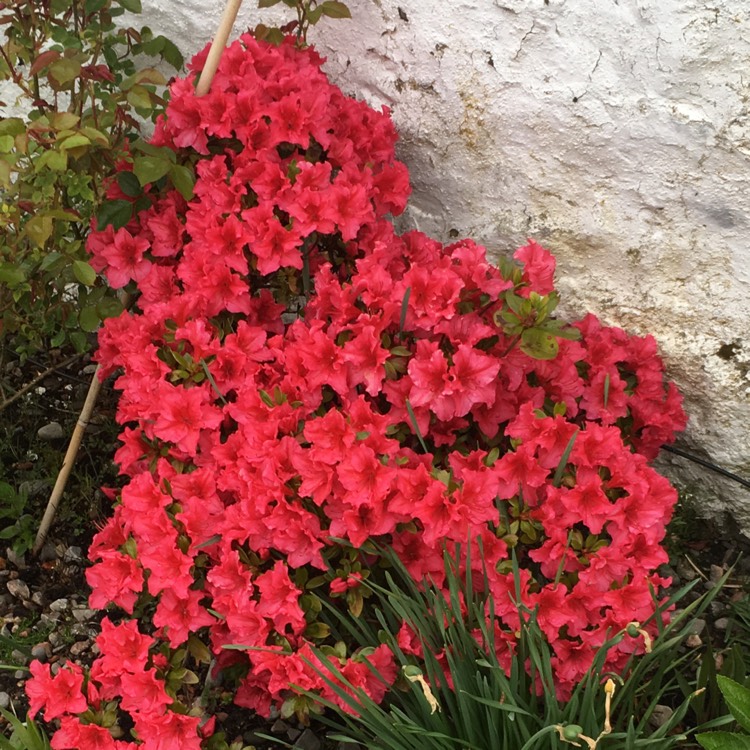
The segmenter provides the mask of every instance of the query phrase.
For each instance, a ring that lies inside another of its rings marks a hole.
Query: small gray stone
[[[61,598],[52,602],[49,607],[52,612],[62,612],[66,611],[70,607],[69,602],[67,598]]]
[[[58,633],[53,631],[49,634],[48,639],[50,644],[55,648],[61,645],[63,642],[62,636]]]
[[[10,705],[10,695],[4,691],[0,691],[0,708],[7,710]]]
[[[716,565],[711,565],[710,568],[709,578],[713,583],[717,583],[721,578],[724,575],[725,571],[723,567]]]
[[[57,559],[57,555],[54,543],[46,542],[43,546],[40,552],[39,557],[40,562],[49,562],[53,561]]]
[[[28,586],[20,579],[14,579],[8,581],[6,585],[10,594],[16,598],[25,601],[29,601],[30,593]]]
[[[81,373],[85,375],[91,375],[95,373],[98,369],[98,365],[93,363],[87,365],[82,369]]]
[[[676,571],[682,580],[688,582],[694,580],[698,575],[694,568],[685,560],[681,559],[677,561],[675,567]]]
[[[714,627],[718,630],[722,631],[726,630],[729,625],[729,618],[724,617],[717,619],[714,623]]]
[[[81,656],[84,652],[88,650],[90,646],[90,641],[77,641],[71,645],[69,651],[72,656],[77,657]]]
[[[657,704],[654,708],[649,718],[648,722],[653,728],[657,729],[667,723],[673,714],[674,713],[672,708],[665,705]]]
[[[294,745],[295,750],[318,750],[321,746],[320,740],[318,738],[309,728],[306,728],[296,741]]]
[[[42,427],[37,431],[37,436],[42,440],[51,442],[59,440],[63,438],[65,434],[61,424],[59,422],[53,421]]]
[[[281,719],[277,719],[274,723],[271,728],[271,732],[275,734],[282,734],[288,731],[290,727],[285,721]]]
[[[31,599],[32,603],[36,605],[41,607],[43,604],[43,594],[41,591],[37,591],[32,594]]]
[[[16,554],[12,548],[8,548],[6,552],[6,556],[9,562],[10,562],[19,570],[23,570],[27,567],[26,562],[25,555],[20,555]]]
[[[70,546],[65,552],[63,556],[63,561],[67,563],[79,563],[83,560],[81,547],[76,546]]]
[[[40,625],[45,628],[54,628],[56,624],[60,618],[60,613],[56,612],[48,613],[45,612],[40,615]]]
[[[21,665],[25,665],[29,662],[29,657],[24,653],[18,649],[14,649],[11,653],[11,660],[14,664]]]
[[[31,653],[32,658],[42,662],[47,662],[53,653],[49,642],[43,642],[32,646]]]
[[[696,635],[700,635],[706,627],[706,623],[704,619],[696,618],[690,624],[690,633]]]
[[[73,617],[80,623],[84,623],[88,621],[94,617],[96,613],[95,611],[87,608],[77,608],[72,610]]]

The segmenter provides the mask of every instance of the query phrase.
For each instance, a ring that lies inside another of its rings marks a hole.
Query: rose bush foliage
[[[192,198],[162,176],[137,197],[121,192],[122,178],[111,186],[111,199],[142,201],[127,225],[99,227],[89,242],[93,265],[115,286],[138,292],[136,307],[103,325],[98,356],[106,375],[117,371],[123,443],[115,458],[128,480],[90,550],[91,605],[119,613],[103,620],[99,656],[86,677],[72,664],[55,675],[39,664],[29,685],[32,710],[62,720],[53,748],[199,748],[215,730],[195,692],[193,664],[206,663],[235,703],[267,716],[274,705],[303,716],[313,705],[293,685],[341,702],[321,677],[315,647],[338,658],[344,676],[380,701],[397,674],[392,654],[382,645],[349,653],[324,621],[322,599],[367,617],[367,576],[379,574],[376,543],[393,546],[415,578],[443,579],[443,544],[472,544],[477,586],[484,585],[477,548],[480,543],[496,608],[497,647],[507,662],[519,627],[511,560],[513,549],[521,567],[521,595],[550,641],[561,698],[582,677],[606,635],[653,612],[651,590],[666,583],[654,570],[667,559],[660,544],[676,495],[648,462],[685,422],[677,390],[666,380],[653,338],[632,337],[589,316],[569,329],[554,320],[553,256],[532,241],[501,271],[487,261],[484,249],[468,239],[446,246],[416,231],[398,236],[388,217],[403,211],[409,192],[407,169],[394,158],[395,131],[389,115],[345,96],[322,74],[317,53],[286,43],[276,47],[246,35],[227,49],[209,95],[197,99],[193,86],[206,52],[194,59],[190,76],[172,84],[171,101],[150,145],[197,174]],[[615,671],[643,641],[627,638],[609,654],[608,667]],[[116,721],[132,728],[132,740],[122,739]],[[401,633],[402,646],[418,653],[408,632]]]

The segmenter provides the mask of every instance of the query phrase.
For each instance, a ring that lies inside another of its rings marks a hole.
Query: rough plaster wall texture
[[[415,193],[402,226],[419,228],[441,239],[469,235],[484,243],[492,253],[508,252],[532,236],[555,252],[565,313],[576,316],[592,310],[606,322],[656,336],[674,377],[684,393],[691,419],[686,444],[724,467],[750,478],[750,162],[750,5],[744,0],[428,0],[347,0],[354,20],[325,22],[311,31],[311,38],[328,58],[326,70],[345,91],[391,109],[401,136],[400,156],[410,168]],[[211,39],[224,5],[223,0],[144,0],[142,22],[173,39],[188,55]],[[728,509],[750,533],[750,493],[679,460],[664,467],[676,480],[691,485],[708,510]],[[256,0],[244,0],[234,34],[260,22],[273,23],[279,14],[258,10]]]

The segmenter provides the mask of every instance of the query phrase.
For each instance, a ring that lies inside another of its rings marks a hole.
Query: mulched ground
[[[86,550],[96,528],[107,516],[109,504],[100,487],[117,485],[118,478],[112,462],[118,428],[114,425],[115,395],[108,385],[103,391],[49,539],[36,560],[29,552],[18,555],[0,539],[0,663],[12,668],[0,670],[0,706],[24,715],[27,705],[22,685],[28,672],[21,670],[33,657],[53,664],[69,660],[85,665],[91,662],[96,652],[95,638],[102,613],[88,609],[85,576]],[[85,356],[49,374],[3,411],[0,420],[0,480],[25,490],[31,531],[35,532],[93,374],[94,366]],[[674,588],[696,578],[702,579],[693,596],[708,590],[748,547],[745,541],[720,532],[711,522],[693,517],[690,509],[680,509],[671,528],[668,542],[671,564],[663,573],[674,576]],[[246,711],[230,711],[221,717],[229,741],[240,739],[261,749],[283,746],[257,737],[259,732],[272,735],[302,750],[326,750],[338,744],[326,739],[324,727],[305,728],[292,721],[250,720]],[[720,651],[728,631],[740,627],[731,617],[735,601],[745,598],[750,574],[750,555],[744,555],[730,581],[695,628],[693,642],[710,639]],[[22,368],[7,365],[0,375],[0,386],[5,385],[0,403],[12,394],[6,383],[28,383],[55,360],[44,362],[29,362]],[[0,531],[8,523],[0,515]]]

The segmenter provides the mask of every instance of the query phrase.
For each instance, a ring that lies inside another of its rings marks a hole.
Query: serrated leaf
[[[696,739],[701,746],[707,750],[750,750],[750,735],[744,735],[720,731],[697,734]]]
[[[86,332],[93,332],[99,327],[100,319],[96,309],[94,306],[86,306],[79,312],[79,324],[82,330]]]
[[[177,70],[179,70],[183,67],[184,59],[182,54],[175,44],[164,37],[164,43],[161,56],[167,63]]]
[[[75,260],[72,265],[74,276],[80,283],[86,286],[93,286],[96,280],[97,275],[93,268],[86,262],[81,260]]]
[[[720,674],[716,679],[722,694],[731,712],[735,719],[746,732],[750,732],[750,689],[746,688],[733,680]]]
[[[97,222],[97,229],[101,231],[108,225],[112,225],[115,230],[123,227],[129,222],[132,217],[133,207],[129,201],[121,200],[107,201],[102,205],[96,216]]]
[[[118,173],[117,178],[118,185],[122,191],[126,196],[134,198],[142,194],[142,188],[139,180],[132,172],[125,171]]]
[[[134,158],[133,168],[133,172],[142,186],[156,182],[170,172],[172,166],[171,162],[167,159],[151,156],[142,156]]]
[[[351,13],[348,7],[344,3],[337,0],[326,0],[319,6],[322,11],[322,13],[328,17],[340,19],[345,18],[351,18]]]
[[[195,176],[192,170],[185,166],[181,165],[172,165],[169,172],[172,183],[185,200],[192,200],[194,192]]]

